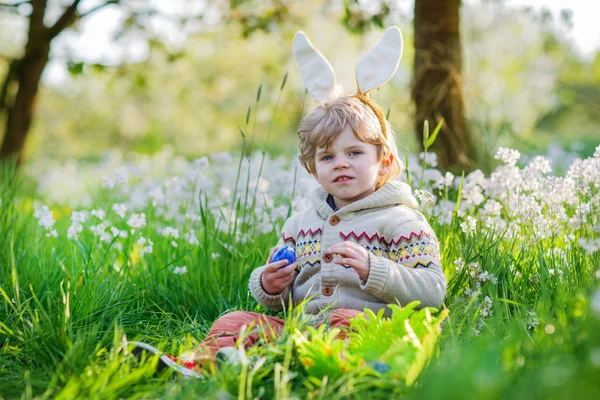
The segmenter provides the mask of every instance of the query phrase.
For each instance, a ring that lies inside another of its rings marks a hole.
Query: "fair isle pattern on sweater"
[[[292,238],[287,238],[295,243],[296,256],[299,261],[299,267],[300,269],[306,266],[313,267],[320,263],[321,245],[321,237],[322,229],[311,230],[310,228],[308,231],[300,230],[296,236],[296,241]],[[283,242],[287,242],[285,233],[282,233]]]
[[[436,263],[432,260],[423,263],[422,257],[428,257],[434,259],[439,259],[439,245],[435,237],[421,230],[417,233],[412,231],[408,236],[402,236],[388,240],[376,233],[369,235],[364,231],[359,234],[352,231],[348,233],[340,232],[340,236],[343,241],[351,241],[359,244],[372,254],[389,259],[396,263],[410,268],[421,267],[427,268]],[[295,247],[300,270],[306,266],[313,267],[320,263],[321,246],[320,241],[321,229],[314,230],[310,229],[306,231],[302,230],[296,235],[297,241],[292,237],[286,237],[283,232],[282,239],[285,244],[296,246]]]
[[[411,263],[411,259],[426,257],[439,260],[439,245],[436,237],[422,230],[418,232],[412,232],[407,236],[401,235],[400,237],[389,240],[381,236],[376,233],[370,236],[364,231],[358,235],[352,231],[347,234],[340,232],[341,240],[348,241],[352,241],[362,246],[375,255],[390,259],[396,263],[400,263],[407,267],[413,268],[417,266],[428,267],[435,261],[431,260],[425,264],[422,260]]]
[[[279,293],[272,294],[264,291],[261,284],[261,277],[265,267],[258,267],[252,273],[249,285],[252,294],[259,303],[275,311],[285,310],[290,300],[296,305],[306,300],[305,313],[315,314],[329,307],[362,310],[367,307],[375,312],[384,308],[384,315],[390,314],[386,304],[404,305],[415,300],[421,301],[421,306],[437,307],[442,303],[446,289],[446,280],[441,267],[437,238],[423,215],[416,210],[416,203],[409,186],[401,182],[394,181],[388,183],[370,195],[336,210],[332,209],[327,201],[328,193],[318,187],[312,194],[312,206],[292,216],[285,223],[277,246],[288,245],[296,250],[298,265],[292,284]],[[333,244],[351,241],[357,243],[369,252],[369,274],[366,281],[362,280],[354,269],[338,264],[328,251]]]

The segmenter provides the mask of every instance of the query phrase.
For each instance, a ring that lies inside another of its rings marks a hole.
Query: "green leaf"
[[[259,86],[257,94],[256,100],[257,104],[260,100],[262,91],[262,82]]]
[[[425,145],[425,149],[428,149],[434,142],[435,141],[438,134],[439,133],[444,122],[444,121],[443,117],[439,122],[431,135],[426,141]]]

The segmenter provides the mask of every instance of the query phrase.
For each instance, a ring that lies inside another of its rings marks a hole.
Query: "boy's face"
[[[340,208],[344,206],[368,196],[376,190],[378,176],[384,174],[391,164],[390,160],[379,160],[378,153],[376,145],[361,141],[347,124],[344,129],[336,136],[327,148],[317,147],[315,164],[316,168],[315,176],[320,185],[334,198],[336,207]]]

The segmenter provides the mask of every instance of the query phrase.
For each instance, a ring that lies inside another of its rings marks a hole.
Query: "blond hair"
[[[347,124],[361,141],[375,145],[377,148],[379,161],[393,154],[393,161],[385,175],[378,177],[377,188],[381,187],[387,182],[396,178],[401,174],[402,168],[398,159],[394,133],[377,105],[371,101],[369,105],[362,99],[355,96],[340,96],[326,104],[321,104],[309,112],[302,120],[298,129],[299,143],[299,161],[310,174],[316,174],[316,162],[315,158],[317,147],[326,148],[343,129]]]

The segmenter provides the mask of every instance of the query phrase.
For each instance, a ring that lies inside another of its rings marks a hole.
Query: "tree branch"
[[[13,3],[0,3],[0,12],[4,11],[6,12],[18,14],[18,10],[17,10],[19,6],[27,4],[31,4],[31,2],[29,1],[19,1],[21,2]]]
[[[57,21],[49,30],[50,37],[53,38],[59,34],[65,29],[72,25],[77,20],[88,16],[105,7],[109,5],[116,4],[120,3],[120,0],[109,0],[97,6],[82,14],[78,14],[77,8],[81,0],[75,0],[65,11],[61,17]]]
[[[80,19],[84,18],[97,11],[109,5],[115,4],[119,4],[121,0],[108,0],[108,1],[100,5],[95,7],[84,13],[79,16]]]
[[[81,0],[75,0],[65,11],[52,27],[49,28],[48,32],[51,39],[55,37],[59,34],[65,29],[73,24],[78,18],[77,13],[77,8]]]

